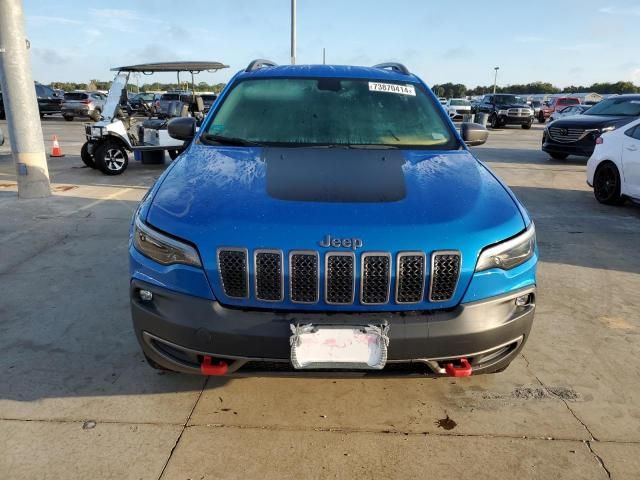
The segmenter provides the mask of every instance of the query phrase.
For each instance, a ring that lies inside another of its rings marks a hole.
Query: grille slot
[[[454,251],[442,251],[438,252],[434,252],[432,256],[430,294],[428,299],[432,302],[441,302],[449,300],[453,297],[457,285],[460,272],[461,258],[460,252]]]
[[[332,252],[325,255],[325,301],[329,304],[352,304],[354,301],[355,279],[355,254],[348,252]]]
[[[255,294],[258,300],[274,302],[282,301],[284,297],[284,288],[282,262],[282,252],[275,250],[256,250],[254,258]]]
[[[223,290],[228,297],[235,298],[248,298],[249,293],[248,278],[247,250],[242,248],[223,248],[218,250],[218,264]]]
[[[377,305],[385,304],[389,302],[391,262],[391,256],[387,253],[375,253],[363,253],[361,259],[361,283],[360,300],[362,304]]]
[[[319,298],[319,282],[318,253],[313,251],[297,251],[289,253],[289,263],[290,297],[292,302],[297,303],[317,303]]]
[[[425,273],[425,254],[421,252],[406,252],[398,254],[397,263],[396,288],[396,302],[402,304],[415,303],[419,303],[422,299],[424,295]]]
[[[549,136],[555,141],[562,143],[573,143],[582,140],[590,131],[582,129],[567,129],[559,127],[549,127]]]

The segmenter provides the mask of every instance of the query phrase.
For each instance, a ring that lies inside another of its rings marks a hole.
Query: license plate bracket
[[[290,339],[292,365],[296,369],[350,369],[381,370],[386,364],[389,341],[388,332],[390,327],[386,324],[378,326],[372,325],[355,326],[351,325],[317,325],[313,324],[299,325],[291,324],[292,335]]]

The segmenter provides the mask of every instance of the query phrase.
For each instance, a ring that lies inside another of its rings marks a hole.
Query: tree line
[[[640,88],[631,82],[625,81],[620,81],[615,83],[605,82],[600,82],[592,84],[588,86],[576,86],[574,85],[563,88],[559,88],[547,82],[534,82],[526,84],[518,84],[495,88],[497,93],[530,94],[551,94],[566,93],[593,92],[601,94],[615,94],[640,93]],[[454,98],[481,95],[493,92],[493,85],[487,86],[477,86],[474,88],[468,88],[463,84],[444,83],[432,86],[432,90],[438,97]]]
[[[93,79],[86,83],[66,82],[58,82],[56,81],[49,83],[52,88],[64,90],[65,92],[76,90],[109,90],[112,82]],[[146,83],[139,86],[139,91],[143,92],[148,91],[190,90],[191,90],[191,82],[171,83],[165,83],[155,82],[153,83]],[[210,92],[219,93],[225,87],[226,83],[209,84],[206,82],[200,82],[195,84],[195,92]],[[133,81],[127,84],[127,90],[134,93],[138,93],[138,87]]]

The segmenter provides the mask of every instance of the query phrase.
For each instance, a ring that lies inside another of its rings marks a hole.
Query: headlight
[[[534,254],[536,242],[535,229],[533,221],[526,231],[516,237],[485,249],[481,252],[476,268],[476,272],[496,268],[504,270],[508,270],[520,265],[530,259]]]
[[[508,115],[508,110],[499,110],[498,113],[500,115],[506,115],[504,116]]]
[[[600,133],[604,133],[609,132],[615,130],[616,127],[614,126],[609,126],[600,129]]]
[[[154,230],[143,224],[144,223],[136,216],[133,241],[135,248],[142,254],[163,265],[178,264],[184,264],[198,267],[202,266],[198,253],[194,247],[169,237]]]

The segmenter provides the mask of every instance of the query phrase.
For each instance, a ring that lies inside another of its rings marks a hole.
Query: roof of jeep
[[[292,77],[298,77],[302,78],[306,77],[345,78],[351,78],[375,80],[381,80],[416,83],[420,80],[413,74],[406,75],[392,70],[372,67],[336,65],[282,65],[280,66],[273,66],[263,67],[250,72],[242,71],[238,73],[238,79],[257,78]]]

